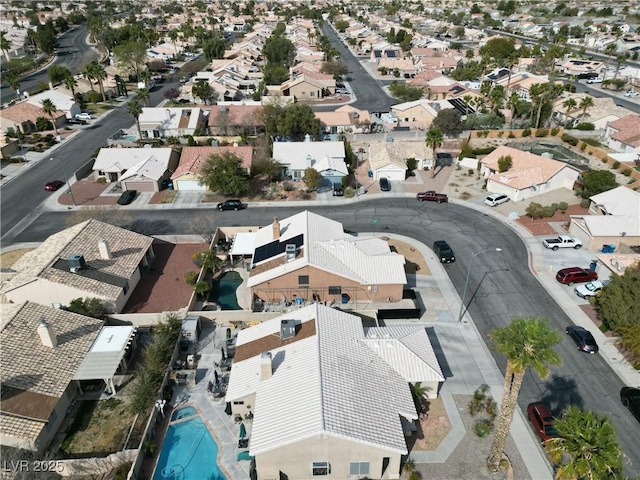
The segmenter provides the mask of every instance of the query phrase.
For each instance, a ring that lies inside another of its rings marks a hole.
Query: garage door
[[[187,190],[196,191],[206,191],[207,189],[206,185],[200,185],[197,180],[180,180],[176,182],[176,189],[179,191]]]
[[[151,192],[155,191],[155,186],[153,182],[147,181],[133,181],[129,182],[125,181],[123,183],[123,189],[128,190],[136,190],[140,192]]]

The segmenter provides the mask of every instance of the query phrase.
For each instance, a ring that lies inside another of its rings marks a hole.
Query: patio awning
[[[73,378],[75,380],[94,380],[111,378],[116,372],[120,363],[126,352],[128,345],[135,335],[137,328],[132,326],[105,326],[101,330],[87,354],[78,369]]]
[[[231,256],[244,255],[252,255],[254,251],[255,247],[256,232],[243,232],[241,233],[237,233],[233,241],[233,242],[230,254]]]

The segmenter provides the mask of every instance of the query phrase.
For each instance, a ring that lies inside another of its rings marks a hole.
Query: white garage
[[[390,142],[374,142],[369,145],[369,163],[375,180],[385,177],[393,181],[404,181],[408,174],[406,162],[407,158],[422,159],[432,156],[424,141]]]
[[[198,180],[190,179],[174,179],[173,181],[174,189],[180,191],[206,191],[207,189],[206,184],[200,184]]]

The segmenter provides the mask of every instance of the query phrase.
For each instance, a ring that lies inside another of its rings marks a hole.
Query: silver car
[[[575,294],[582,298],[587,299],[591,297],[596,295],[598,291],[599,291],[603,288],[608,284],[608,280],[599,281],[601,280],[595,280],[585,284],[577,286],[574,289]]]

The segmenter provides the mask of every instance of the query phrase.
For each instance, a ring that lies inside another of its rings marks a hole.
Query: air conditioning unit
[[[86,268],[86,262],[83,255],[78,254],[74,254],[67,257],[67,262],[70,272],[76,272],[85,268]]]
[[[296,253],[296,245],[294,244],[288,244],[285,246],[285,250],[286,256],[288,261],[295,259]]]

